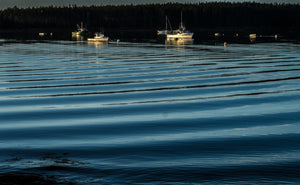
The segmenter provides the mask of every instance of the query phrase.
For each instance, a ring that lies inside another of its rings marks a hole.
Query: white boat
[[[177,41],[182,42],[189,41],[193,41],[193,33],[188,31],[183,24],[182,19],[182,12],[181,14],[181,22],[179,26],[179,29],[178,30],[174,30],[172,33],[165,35],[167,36],[166,40],[169,41]]]
[[[91,42],[108,42],[109,38],[110,37],[106,37],[104,34],[100,33],[96,33],[94,37],[95,38],[88,38],[88,41]]]
[[[193,41],[193,33],[190,32],[185,30],[180,29],[178,30],[177,30],[170,34],[167,34],[167,41],[183,41],[187,40],[189,41]]]
[[[255,34],[250,34],[249,37],[251,39],[256,39],[257,35]]]
[[[157,31],[157,35],[166,35],[172,33],[172,28],[170,23],[170,26],[171,30],[168,30],[168,23],[169,21],[166,15],[166,25],[165,30],[159,30]]]
[[[81,26],[77,25],[77,31],[72,32],[72,36],[76,37],[83,36],[87,36],[88,34],[88,30],[87,29],[83,27],[83,23],[81,21]]]

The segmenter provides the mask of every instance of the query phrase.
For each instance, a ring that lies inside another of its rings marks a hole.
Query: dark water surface
[[[197,45],[177,46],[149,43],[111,43],[103,45],[72,41],[19,42],[11,40],[0,40],[0,173],[28,173],[54,176],[60,181],[81,184],[253,184],[296,184],[300,182],[300,45],[289,43],[231,44],[226,47],[219,45]]]

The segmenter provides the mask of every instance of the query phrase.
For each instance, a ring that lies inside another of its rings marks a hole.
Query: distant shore
[[[76,29],[76,25],[82,22],[87,29],[92,33],[98,31],[103,31],[109,34],[113,37],[121,37],[127,35],[139,33],[146,38],[151,38],[157,29],[165,29],[165,17],[167,15],[173,29],[177,29],[180,21],[180,13],[183,12],[183,21],[187,29],[199,35],[202,33],[212,34],[216,32],[233,34],[236,33],[246,34],[255,33],[265,35],[272,35],[276,34],[289,35],[297,37],[300,32],[300,4],[271,4],[251,3],[247,2],[243,3],[215,2],[211,3],[187,4],[172,3],[164,4],[132,5],[112,6],[101,6],[79,7],[74,6],[62,7],[19,8],[15,7],[6,9],[0,11],[0,34],[13,33],[33,33],[46,32],[44,33],[56,32],[68,34]]]

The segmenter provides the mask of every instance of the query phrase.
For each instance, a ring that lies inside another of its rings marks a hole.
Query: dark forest
[[[167,15],[173,28],[177,28],[180,21],[180,13],[183,12],[183,19],[184,23],[188,29],[196,33],[207,31],[258,32],[271,34],[276,33],[282,33],[286,34],[297,33],[300,31],[300,5],[294,4],[275,4],[245,3],[216,3],[182,4],[175,3],[161,4],[135,5],[109,6],[100,6],[78,7],[74,4],[67,7],[56,7],[52,6],[48,7],[20,8],[15,7],[6,9],[0,11],[0,29],[2,32],[6,30],[28,30],[51,31],[71,31],[76,29],[76,24],[83,22],[86,27],[90,30],[100,30],[98,29],[113,30],[154,31],[165,27],[165,16]]]

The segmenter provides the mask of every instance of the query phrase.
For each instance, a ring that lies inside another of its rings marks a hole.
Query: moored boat
[[[250,34],[249,37],[251,39],[256,39],[257,38],[257,34]]]
[[[77,31],[72,32],[72,35],[73,37],[86,36],[88,35],[88,30],[87,29],[83,27],[83,22],[81,22],[81,26],[77,25]]]
[[[188,31],[183,24],[182,17],[182,12],[181,14],[181,22],[179,26],[179,29],[173,31],[173,32],[166,35],[167,36],[166,40],[169,41],[193,41],[193,33]]]
[[[109,38],[110,37],[106,37],[104,34],[100,33],[95,33],[95,34],[94,38],[88,38],[88,41],[91,42],[108,42]]]

